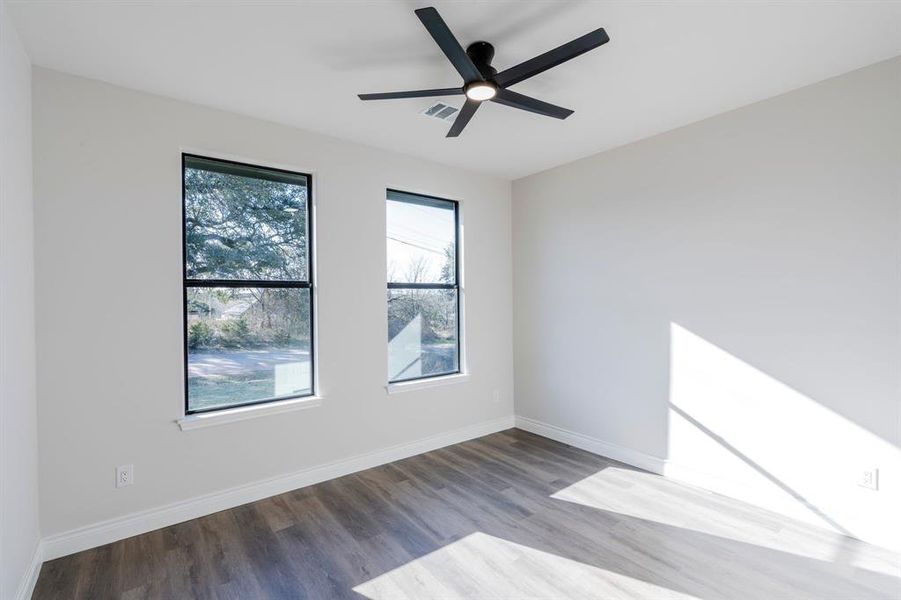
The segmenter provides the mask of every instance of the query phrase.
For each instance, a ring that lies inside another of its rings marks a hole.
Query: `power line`
[[[387,236],[387,238],[396,242],[420,249],[428,252],[438,254],[443,256],[444,252],[406,241],[391,236]]]

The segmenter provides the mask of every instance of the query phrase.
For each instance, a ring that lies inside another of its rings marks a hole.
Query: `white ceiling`
[[[901,2],[679,1],[636,2],[610,1],[432,1],[464,46],[475,40],[488,40],[496,46],[495,67],[502,70],[598,27],[605,27],[611,39],[607,45],[515,86],[514,90],[576,110],[567,121],[560,121],[486,102],[459,139],[444,138],[449,124],[418,114],[435,99],[413,99],[363,103],[356,93],[456,86],[461,80],[412,12],[430,1],[157,1],[29,1],[9,2],[14,21],[35,64],[138,89],[258,117],[512,179],[655,134],[901,54]],[[459,107],[459,96],[446,99]]]

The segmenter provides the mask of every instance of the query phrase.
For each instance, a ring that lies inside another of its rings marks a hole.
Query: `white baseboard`
[[[658,474],[664,475],[666,464],[665,459],[647,454],[633,449],[614,444],[537,420],[521,416],[515,416],[516,427],[559,442],[605,457]]]
[[[30,600],[32,596],[40,571],[44,559],[43,554],[43,543],[38,543],[35,548],[32,558],[27,571],[21,580],[19,587],[15,596],[16,600]]]
[[[22,580],[16,599],[25,600],[31,597],[43,562],[196,518],[398,460],[514,427],[655,473],[678,479],[687,479],[678,467],[665,459],[526,417],[512,415],[460,428],[411,442],[400,444],[281,476],[264,480],[90,525],[44,538],[35,551],[29,570]],[[696,476],[691,483],[713,490],[720,487],[711,481],[700,482]]]
[[[514,416],[505,417],[468,426],[411,442],[404,443],[277,477],[264,480],[90,525],[44,538],[43,543],[43,560],[49,560],[130,537],[286,492],[398,460],[514,427]]]

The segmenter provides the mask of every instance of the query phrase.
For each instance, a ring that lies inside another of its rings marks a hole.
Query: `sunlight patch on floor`
[[[884,551],[857,553],[856,548],[863,543],[824,529],[780,515],[661,476],[628,468],[607,467],[552,494],[552,498],[671,527],[826,562],[835,561],[839,556],[846,565],[901,578],[901,567],[896,553]]]
[[[572,600],[618,597],[653,598],[657,600],[683,600],[697,598],[617,573],[572,560],[480,532],[476,532],[355,587],[355,591],[372,600],[422,600],[432,598],[450,599],[497,598],[535,599],[564,598]]]
[[[810,525],[799,523],[801,531],[810,532],[810,540],[805,536],[804,552],[784,536],[785,529],[776,517],[769,528],[759,526],[759,522],[766,520],[764,511],[748,508],[746,513],[734,511],[730,514],[708,504],[711,494],[676,482],[668,481],[660,476],[624,468],[608,467],[552,494],[552,498],[679,528],[822,560],[830,560],[840,539],[838,534],[814,531]],[[749,527],[745,520],[756,512],[761,520]],[[722,505],[740,506],[740,502],[722,498]],[[705,496],[704,502],[693,501],[694,495]]]
[[[835,562],[838,556],[845,565],[901,578],[901,562],[897,553],[871,547],[867,552],[859,553],[855,550],[863,543],[824,529],[780,515],[722,496],[653,474],[626,468],[608,467],[552,494],[552,498],[647,521],[826,562]]]

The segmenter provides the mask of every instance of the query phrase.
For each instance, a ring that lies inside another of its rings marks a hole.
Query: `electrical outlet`
[[[865,488],[873,490],[878,490],[878,469],[872,469],[864,470],[859,473],[858,485]]]
[[[500,392],[499,390],[495,390],[492,395],[492,399],[494,403],[499,403],[500,401]]]
[[[123,465],[116,468],[116,487],[119,488],[131,485],[134,483],[134,465]]]

